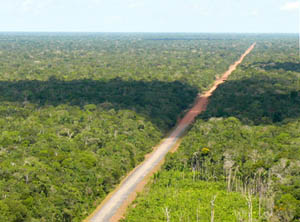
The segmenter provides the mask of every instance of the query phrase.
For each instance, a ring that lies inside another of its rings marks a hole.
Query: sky
[[[229,32],[252,33],[295,33],[299,32],[299,14],[300,0],[0,0],[0,31],[51,32]]]

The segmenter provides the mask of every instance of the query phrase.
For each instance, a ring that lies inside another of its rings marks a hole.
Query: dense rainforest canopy
[[[216,78],[248,48],[254,39],[262,36],[252,36],[224,34],[72,34],[52,34],[0,33],[0,221],[18,222],[23,221],[80,221],[88,215],[115,186],[125,174],[143,160],[145,154],[175,125],[177,121],[193,102],[197,94],[208,88]],[[287,41],[292,37],[284,36]]]
[[[230,77],[226,82],[217,89],[210,99],[206,112],[202,113],[184,139],[177,152],[169,155],[161,171],[154,176],[152,182],[134,203],[127,214],[125,221],[211,221],[213,211],[215,221],[248,221],[295,222],[300,220],[300,66],[297,47],[297,39],[274,38],[257,40],[257,46],[246,58],[243,63]]]

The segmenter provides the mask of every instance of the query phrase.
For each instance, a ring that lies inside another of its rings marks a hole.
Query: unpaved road
[[[217,79],[211,89],[202,95],[198,96],[195,104],[179,123],[172,133],[146,158],[144,162],[137,167],[126,177],[115,191],[109,195],[94,212],[94,213],[85,220],[87,222],[116,222],[121,218],[127,207],[136,197],[136,192],[140,191],[147,182],[147,178],[159,169],[159,167],[163,162],[165,156],[176,144],[181,136],[185,131],[186,128],[194,121],[195,117],[205,110],[208,103],[208,99],[219,85],[223,83],[243,60],[247,54],[249,54],[255,46],[255,42],[240,58],[240,59],[230,66],[228,70],[223,74],[221,78]]]

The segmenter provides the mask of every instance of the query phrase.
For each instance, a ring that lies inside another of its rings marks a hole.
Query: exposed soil
[[[191,124],[197,115],[198,115],[202,112],[205,111],[208,103],[208,99],[217,88],[218,86],[228,79],[229,76],[237,67],[243,60],[253,49],[257,43],[253,43],[250,48],[248,48],[238,61],[237,61],[232,65],[229,68],[222,76],[222,77],[217,79],[209,90],[202,95],[198,95],[198,97],[195,104],[192,108],[184,117],[180,122],[179,125],[184,124]]]
[[[159,145],[154,148],[153,152],[147,155],[144,161],[127,175],[127,176],[115,190],[115,191],[108,195],[102,203],[97,208],[92,215],[84,221],[101,222],[105,221],[103,214],[112,215],[109,220],[111,222],[118,222],[123,216],[127,208],[135,199],[138,192],[141,192],[153,174],[159,170],[164,161],[164,157],[167,152],[175,152],[179,145],[183,134],[189,125],[194,121],[195,117],[205,110],[207,106],[209,98],[219,85],[226,81],[229,76],[243,60],[253,49],[256,43],[254,43],[245,52],[240,58],[240,59],[230,66],[228,70],[223,74],[221,78],[217,79],[209,90],[202,95],[198,95],[195,104],[179,123],[175,129],[171,131],[170,135],[163,140]],[[119,206],[115,200],[124,200]],[[141,178],[135,175],[146,175],[140,180],[135,178]],[[123,198],[125,194],[126,198]],[[115,209],[117,205],[117,210]]]

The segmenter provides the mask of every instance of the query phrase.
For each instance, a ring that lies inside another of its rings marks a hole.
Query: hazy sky
[[[299,28],[299,10],[300,0],[0,0],[0,31],[73,31],[108,32],[286,32],[298,32]]]

